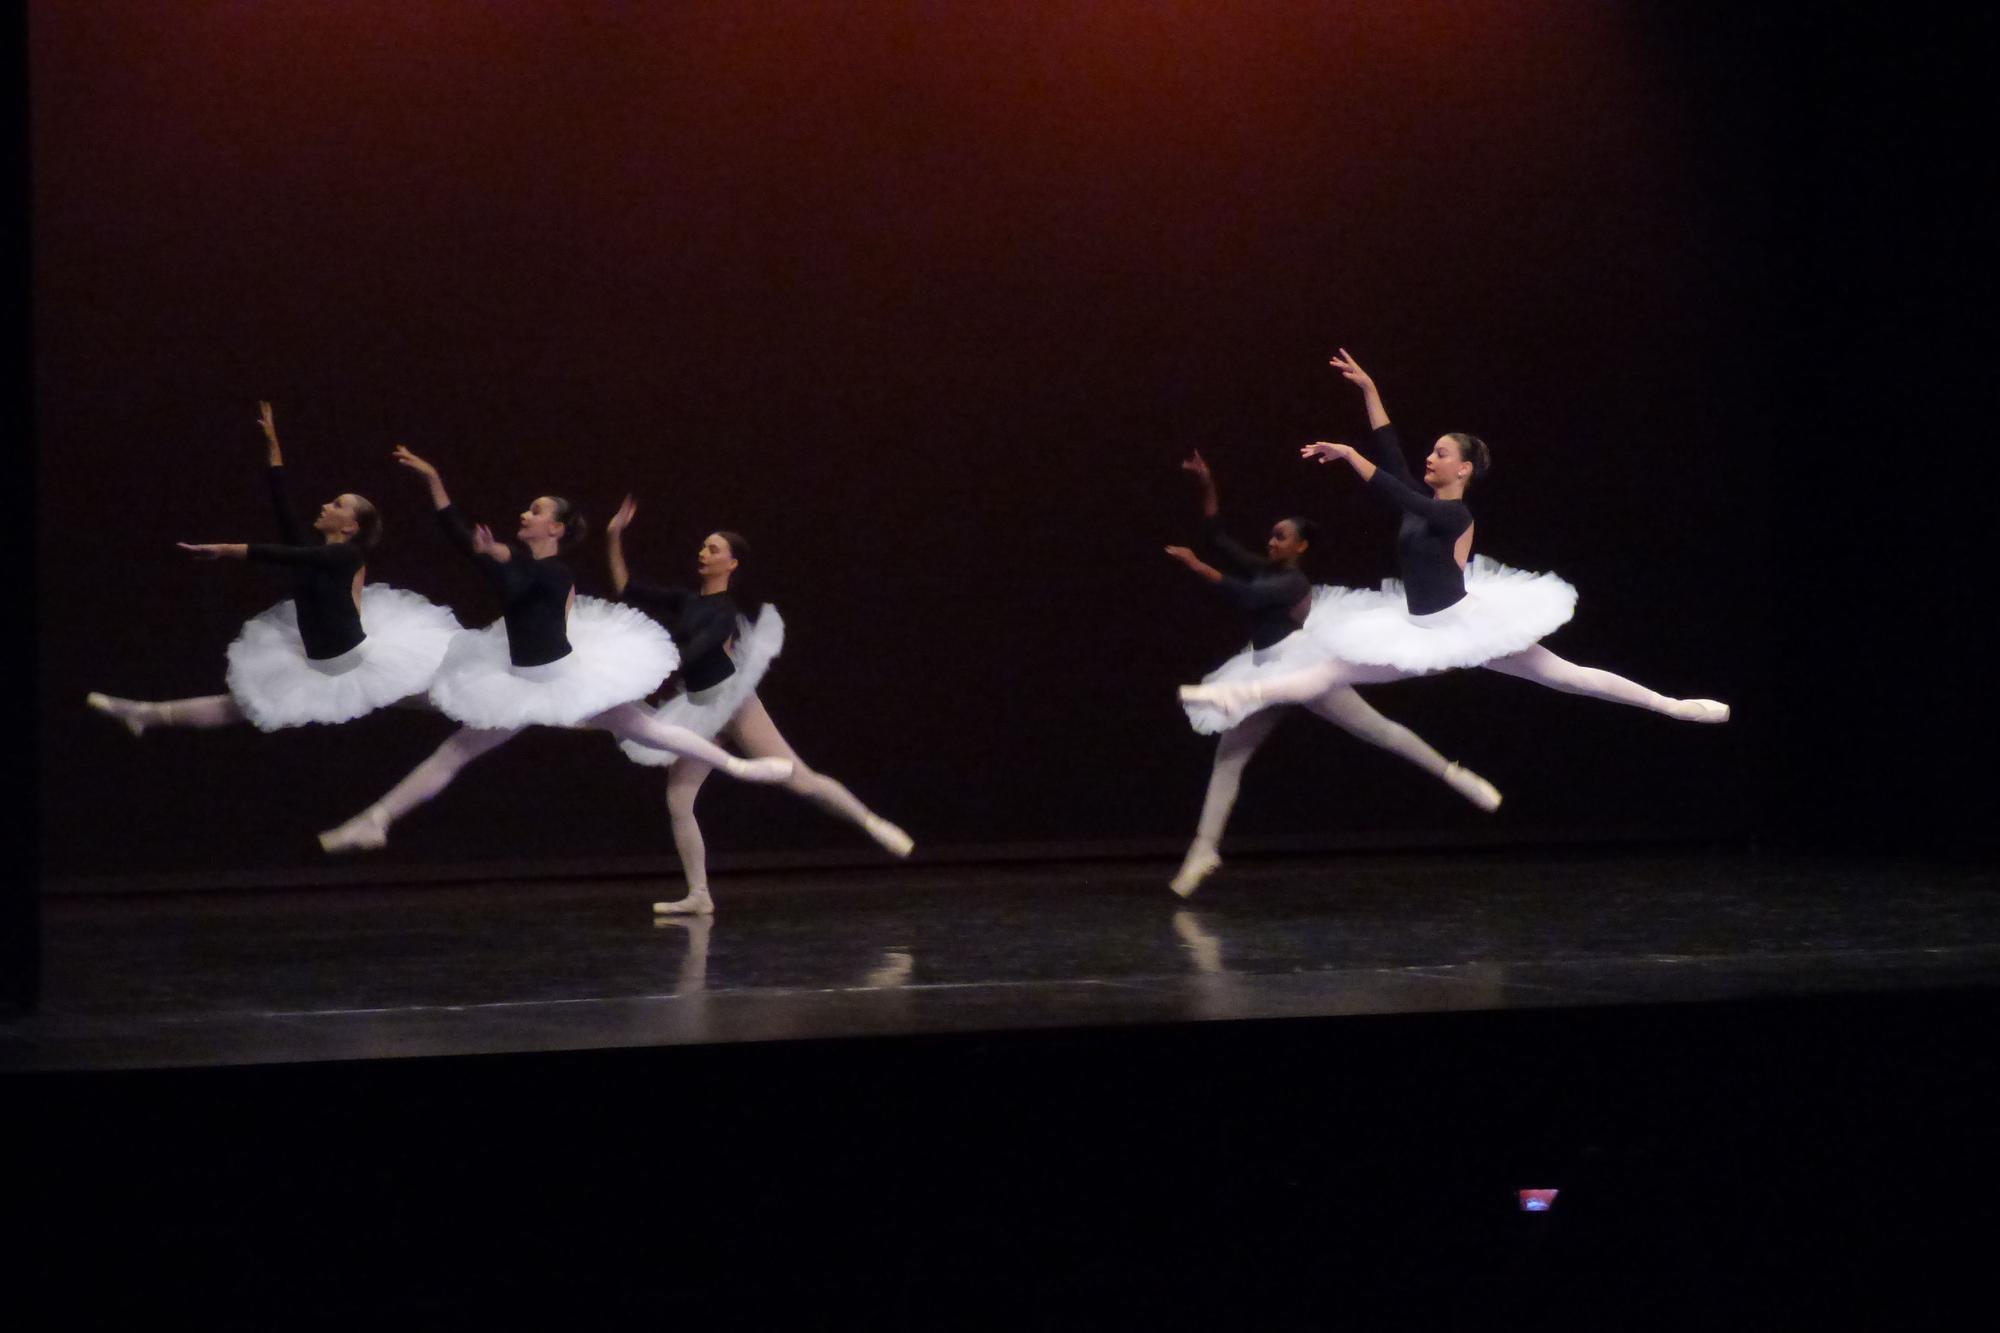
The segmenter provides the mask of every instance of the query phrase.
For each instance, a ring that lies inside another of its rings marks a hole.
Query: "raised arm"
[[[450,541],[476,560],[484,560],[503,565],[511,560],[512,550],[494,539],[486,525],[470,525],[452,503],[435,466],[415,454],[405,446],[399,445],[391,453],[397,462],[425,478],[440,527]]]
[[[1337,354],[1330,359],[1329,364],[1362,390],[1371,430],[1379,430],[1390,424],[1390,419],[1383,404],[1377,387],[1371,376],[1363,370],[1345,348],[1341,348]]]
[[[417,473],[425,479],[435,509],[442,511],[451,507],[452,503],[445,489],[437,468],[411,451],[407,446],[397,445],[391,453],[396,462]]]
[[[268,467],[279,468],[283,466],[282,452],[275,426],[273,410],[269,402],[260,400],[259,405],[260,410],[259,425],[267,441]]]
[[[636,513],[636,501],[628,495],[607,525],[607,549],[611,575],[618,597],[670,625],[678,624],[692,595],[687,589],[664,586],[631,576],[622,548],[622,534]],[[691,661],[704,649],[687,644],[678,644],[684,662]]]
[[[1225,529],[1220,516],[1217,490],[1209,467],[1197,450],[1181,466],[1198,478],[1203,488],[1203,541],[1234,573],[1245,575],[1261,571],[1268,563],[1264,558],[1234,540]]]
[[[1219,503],[1215,483],[1209,466],[1197,450],[1191,453],[1190,457],[1181,464],[1182,468],[1195,476],[1202,486],[1203,518],[1215,518],[1219,513]]]
[[[610,576],[616,593],[622,597],[630,580],[629,570],[622,548],[622,534],[636,513],[636,501],[628,494],[606,526],[606,545]]]
[[[284,466],[272,409],[270,403],[260,401],[259,423],[267,442],[267,488],[275,516],[280,542],[292,546],[304,546],[308,540],[289,502],[285,481]]]

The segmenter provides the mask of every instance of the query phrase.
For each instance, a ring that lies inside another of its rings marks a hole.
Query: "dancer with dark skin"
[[[118,719],[136,736],[151,726],[213,728],[248,721],[266,731],[307,724],[344,722],[426,691],[458,624],[449,612],[406,590],[366,584],[366,561],[383,533],[376,506],[360,495],[345,492],[320,506],[308,529],[300,526],[288,501],[283,454],[271,405],[261,401],[258,422],[267,443],[267,482],[281,540],[274,543],[177,543],[179,548],[204,561],[236,560],[284,568],[293,574],[293,597],[248,622],[228,651],[227,694],[162,701],[139,701],[93,692],[85,700],[90,707]]]
[[[747,545],[737,533],[710,532],[696,555],[699,591],[661,585],[631,576],[622,540],[637,512],[636,502],[628,495],[605,530],[610,577],[619,597],[669,626],[683,653],[679,694],[657,711],[662,720],[678,721],[700,735],[724,737],[749,757],[789,759],[794,767],[785,787],[860,828],[896,857],[909,856],[914,844],[907,833],[869,809],[838,781],[807,766],[777,729],[755,689],[783,638],[775,607],[764,606],[755,625],[743,618],[729,591]],[[656,914],[710,915],[715,909],[707,881],[704,838],[694,813],[695,800],[712,767],[707,762],[627,745],[622,747],[636,762],[670,765],[665,794],[673,833],[688,889],[684,897],[652,904]]]
[[[1216,708],[1235,721],[1272,705],[1305,702],[1333,690],[1474,665],[1570,693],[1651,710],[1679,720],[1714,724],[1728,721],[1729,707],[1716,700],[1671,698],[1605,670],[1570,663],[1538,642],[1569,618],[1575,591],[1551,575],[1529,575],[1500,566],[1480,566],[1472,557],[1474,523],[1464,500],[1469,487],[1488,467],[1489,451],[1479,438],[1455,432],[1438,438],[1425,460],[1421,485],[1411,474],[1374,381],[1343,348],[1329,364],[1362,390],[1372,433],[1364,448],[1323,441],[1303,447],[1301,456],[1320,462],[1345,461],[1374,493],[1403,514],[1397,538],[1403,604],[1348,615],[1329,638],[1326,659],[1293,673],[1268,679],[1182,687],[1182,700]]]
[[[462,728],[390,791],[344,824],[319,836],[324,851],[335,852],[379,848],[395,820],[439,794],[471,762],[534,724],[607,731],[623,740],[702,760],[743,781],[782,782],[792,775],[790,758],[739,759],[682,727],[659,722],[640,702],[676,665],[678,656],[664,631],[634,610],[576,596],[573,575],[560,553],[582,536],[583,521],[561,496],[539,495],[520,516],[514,546],[496,541],[487,526],[468,524],[450,500],[437,468],[401,445],[394,459],[425,479],[442,532],[474,562],[499,596],[504,616],[491,627],[458,635],[432,684],[431,701]]]
[[[1252,647],[1215,673],[1253,672],[1280,666],[1284,655],[1309,650],[1303,636],[1315,593],[1299,565],[1310,549],[1310,528],[1297,518],[1282,518],[1272,525],[1262,558],[1236,543],[1222,526],[1217,488],[1207,462],[1196,452],[1181,465],[1201,483],[1204,537],[1219,562],[1230,567],[1228,573],[1201,560],[1189,547],[1169,546],[1166,553],[1221,592],[1249,622]],[[1221,731],[1195,839],[1170,887],[1181,897],[1190,896],[1221,864],[1218,847],[1250,759],[1283,718],[1280,712],[1267,708]],[[1497,809],[1502,797],[1492,785],[1461,765],[1448,761],[1413,732],[1378,713],[1350,687],[1335,687],[1301,703],[1308,711],[1365,742],[1399,756],[1438,777],[1485,811]],[[1190,708],[1190,720],[1201,730],[1212,730],[1220,721]],[[1322,614],[1337,614],[1338,597],[1330,597]]]

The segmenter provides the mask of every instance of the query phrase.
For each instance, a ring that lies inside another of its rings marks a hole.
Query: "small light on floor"
[[[1523,1189],[1518,1191],[1519,1208],[1525,1212],[1546,1212],[1551,1211],[1559,1191],[1553,1188]]]

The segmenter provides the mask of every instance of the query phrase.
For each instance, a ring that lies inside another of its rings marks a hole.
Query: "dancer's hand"
[[[259,400],[259,414],[258,423],[269,444],[275,448],[278,442],[273,409],[269,401]]]
[[[489,527],[484,524],[474,525],[472,546],[474,554],[506,562],[511,553],[505,545],[495,539]]]
[[[260,415],[258,423],[267,441],[267,451],[268,465],[275,468],[283,466],[280,444],[276,430],[273,410],[269,401],[259,400]]]
[[[226,558],[242,559],[247,557],[247,545],[239,543],[224,544],[218,543],[208,543],[202,544],[178,542],[177,546],[202,560],[214,560]]]
[[[450,507],[451,501],[442,482],[438,469],[427,461],[418,456],[405,445],[397,445],[392,452],[392,456],[399,464],[416,472],[425,479],[435,509],[442,511]]]
[[[606,528],[607,537],[616,539],[629,525],[636,513],[636,502],[629,493],[623,500],[618,509],[608,522]]]
[[[1332,442],[1317,442],[1301,448],[1301,457],[1323,463],[1336,460],[1350,460],[1354,453],[1353,447],[1344,444]]]
[[[1208,464],[1196,449],[1181,465],[1183,469],[1195,475],[1201,483],[1203,512],[1205,517],[1212,518],[1219,513],[1219,504],[1216,487]]]
[[[1224,576],[1217,570],[1205,563],[1191,549],[1180,546],[1169,546],[1164,549],[1168,555],[1198,576],[1212,583],[1220,583]]]
[[[1389,418],[1373,379],[1345,349],[1341,348],[1338,353],[1329,360],[1329,364],[1362,390],[1371,429],[1379,430],[1389,425]]]
[[[412,452],[406,445],[397,445],[392,452],[392,457],[400,464],[416,472],[428,480],[435,480],[440,476],[436,467]]]
[[[1375,389],[1375,384],[1372,378],[1345,349],[1341,348],[1329,361],[1329,365],[1339,371],[1344,377],[1366,391]]]

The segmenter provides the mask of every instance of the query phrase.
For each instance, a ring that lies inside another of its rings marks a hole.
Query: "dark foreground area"
[[[34,1302],[72,1323],[118,1310],[192,1314],[212,1325],[699,1320],[737,1328],[774,1317],[922,1327],[1345,1326],[1358,1315],[1432,1324],[1758,1325],[1805,1316],[1850,1321],[1865,1309],[1935,1327],[1979,1317],[1957,1306],[1996,1230],[1989,1079],[2000,899],[1983,867],[1598,854],[1566,857],[1379,858],[1234,866],[1187,905],[1164,893],[1159,866],[930,871],[721,884],[713,925],[654,925],[646,904],[672,887],[618,882],[51,901],[47,1006],[2,1028],[16,1269]],[[1559,1189],[1550,1212],[1521,1211],[1525,1188]]]

